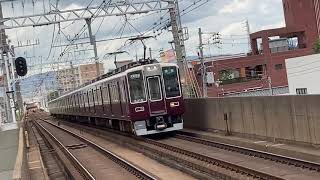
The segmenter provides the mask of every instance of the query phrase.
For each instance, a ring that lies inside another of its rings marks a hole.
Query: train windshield
[[[159,77],[155,76],[156,77],[149,77],[148,80],[149,91],[150,99],[151,101],[155,101],[160,100],[162,99],[161,88],[160,81]]]
[[[179,82],[177,68],[175,67],[163,67],[162,69],[163,73],[163,77],[164,81],[166,96],[167,98],[176,97],[181,95],[180,92],[180,84]]]
[[[146,101],[145,89],[144,85],[143,76],[141,71],[135,71],[137,72],[128,73],[128,79],[130,90],[130,97],[131,103],[137,103],[141,102]]]

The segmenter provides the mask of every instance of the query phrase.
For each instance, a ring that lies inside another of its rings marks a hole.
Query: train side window
[[[95,97],[96,103],[97,101],[96,105],[100,105],[101,103],[101,97],[99,96],[100,92],[99,88],[97,86]]]
[[[91,107],[92,98],[91,97],[91,91],[89,89],[88,94],[89,107]]]
[[[72,110],[74,106],[74,98],[72,94],[70,97],[70,110]]]
[[[94,102],[95,98],[94,97],[94,92],[92,88],[90,91],[91,93],[91,97],[90,95],[91,101],[91,105],[89,105],[93,107],[94,106]]]
[[[96,93],[97,93],[95,89],[93,90],[92,91],[93,102],[95,106],[97,103]]]
[[[111,92],[111,86],[109,83],[107,87],[109,98],[109,104],[112,105],[112,101]]]
[[[92,105],[95,106],[96,104],[96,100],[95,93],[96,95],[96,90],[91,89],[93,90],[91,90],[92,94]]]
[[[87,107],[86,99],[87,97],[87,93],[85,92],[83,92],[83,97],[82,95],[83,100],[83,104],[84,108]]]
[[[109,86],[105,86],[103,89],[103,96],[104,104],[109,104],[110,102],[109,94],[108,87]]]
[[[105,104],[104,103],[103,92],[102,86],[99,87],[99,91],[100,93],[99,94],[101,98],[101,105]]]
[[[80,92],[78,92],[77,95],[77,99],[78,105],[77,105],[80,109]]]
[[[98,105],[102,105],[102,101],[100,88],[99,86],[96,91],[97,103]]]
[[[123,85],[120,84],[121,80],[120,82],[117,82],[116,86],[117,84],[117,93],[118,97],[117,95],[118,99],[118,100],[120,103],[123,102],[122,95],[123,97],[123,92],[122,91]]]
[[[120,86],[121,90],[122,98],[122,102],[126,102],[126,96],[125,85],[125,81],[122,81],[122,85]]]
[[[83,99],[82,95],[83,97],[82,91],[79,96],[80,108],[84,106],[83,103]]]
[[[114,97],[113,86],[111,83],[109,86],[110,99],[110,103],[113,104],[114,102]]]
[[[114,83],[113,87],[114,95],[114,100],[116,103],[119,102],[119,94],[118,83]]]
[[[70,95],[69,98],[69,110],[73,109],[72,108],[73,102],[72,95]]]

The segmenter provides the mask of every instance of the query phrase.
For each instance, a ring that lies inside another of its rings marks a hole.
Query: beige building
[[[81,85],[90,81],[96,78],[96,66],[93,62],[93,64],[88,64],[76,66],[59,70],[58,69],[57,75],[59,86],[59,91],[60,93],[64,93],[69,91],[75,89]],[[102,63],[99,64],[100,70],[100,75],[104,74],[104,68]]]
[[[97,77],[96,69],[96,65],[94,62],[93,64],[89,64],[81,65],[79,67],[80,76],[80,80],[81,84],[83,84],[89,82]],[[102,63],[99,63],[99,65],[100,75],[104,74],[104,67]]]
[[[62,93],[72,90],[81,85],[80,77],[79,72],[79,67],[71,67],[73,68],[69,68],[58,70],[57,75],[57,77],[59,85],[59,92]]]

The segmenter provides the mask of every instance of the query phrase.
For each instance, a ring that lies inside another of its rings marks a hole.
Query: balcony
[[[222,80],[220,83],[220,85],[225,85],[239,83],[247,82],[256,80],[260,80],[262,79],[262,75],[256,75],[258,76],[248,77],[241,77],[232,79]]]

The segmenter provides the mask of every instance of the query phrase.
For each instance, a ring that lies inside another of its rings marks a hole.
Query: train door
[[[102,90],[103,102],[104,111],[104,115],[110,116],[111,114],[110,105],[110,101],[109,90],[108,85],[109,84],[105,83]]]
[[[123,85],[120,80],[119,82],[118,80],[117,85],[118,96],[120,109],[120,114],[123,118],[124,114],[124,109],[123,104],[124,106],[123,98],[124,94],[123,96]]]
[[[127,81],[123,80],[121,82],[120,89],[121,87],[120,91],[121,93],[121,97],[120,101],[121,99],[122,109],[122,115],[125,116],[127,115],[127,97],[126,84],[125,82]]]
[[[158,76],[153,76],[151,77],[147,77],[148,92],[149,96],[149,101],[150,115],[153,116],[161,115],[166,114],[166,108],[165,101],[163,97],[162,87],[160,77]]]
[[[111,105],[112,103],[111,107],[112,115],[117,116],[119,116],[121,113],[119,98],[118,86],[117,83],[113,82],[110,86],[111,100]]]

